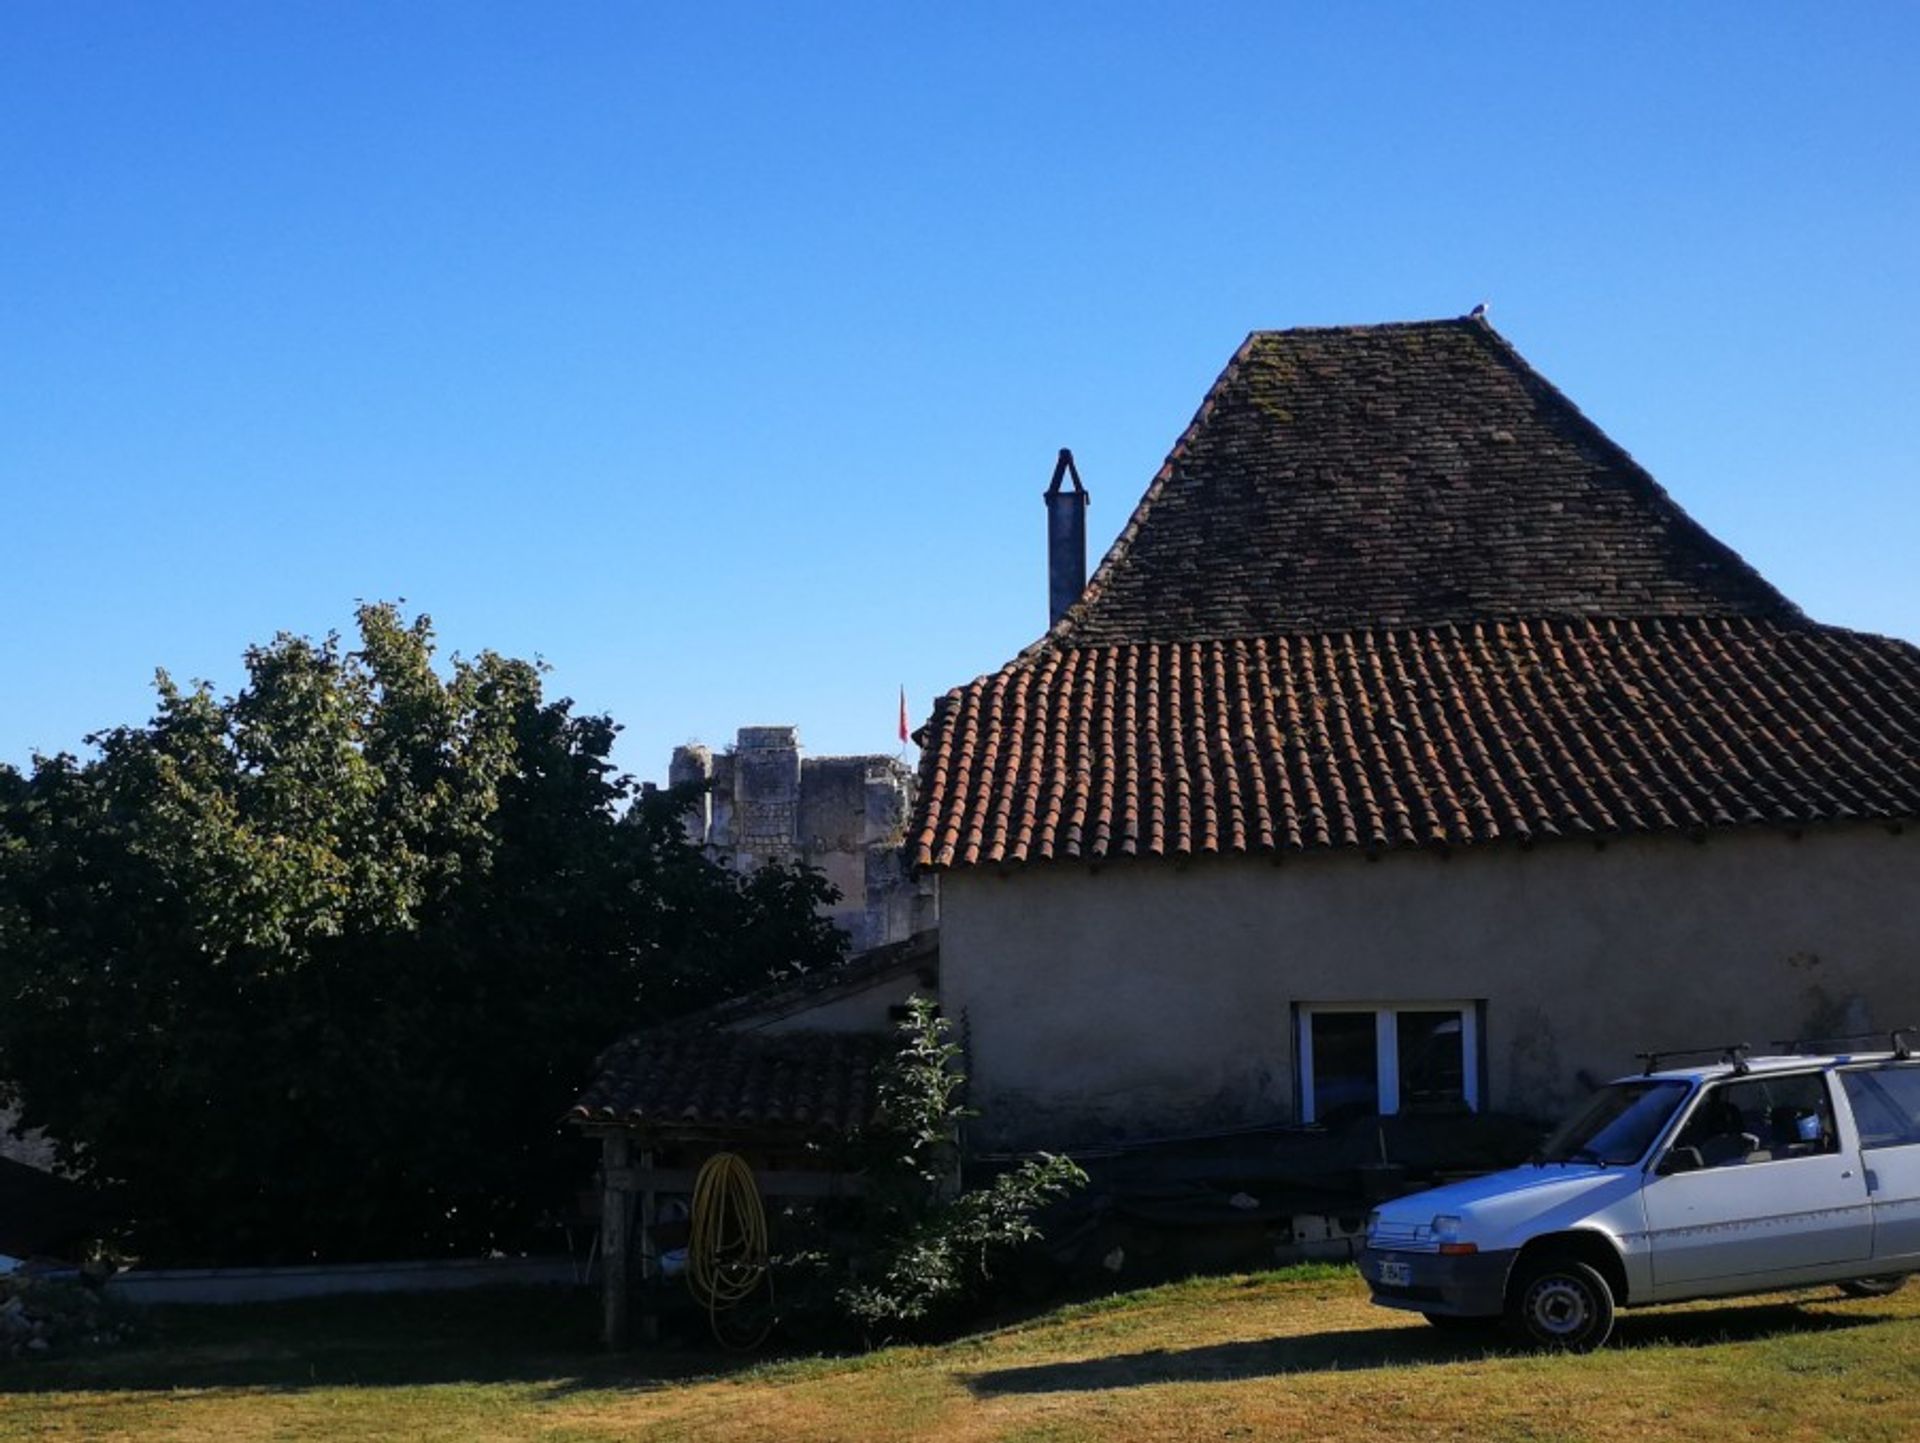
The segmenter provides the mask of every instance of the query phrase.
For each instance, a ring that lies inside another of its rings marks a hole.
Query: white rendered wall
[[[1920,836],[1866,826],[1810,832],[1798,840],[1776,831],[1721,833],[1704,842],[1667,838],[1421,853],[1198,860],[960,870],[942,874],[942,1006],[966,1029],[979,1145],[1060,1145],[1099,1138],[1295,1118],[1293,1006],[1302,1002],[1483,999],[1488,1104],[1540,1116],[1558,1113],[1592,1079],[1630,1071],[1637,1049],[1771,1039],[1839,1026],[1920,1022]]]

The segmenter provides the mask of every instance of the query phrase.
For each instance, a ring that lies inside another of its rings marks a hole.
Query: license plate
[[[1411,1284],[1411,1268],[1408,1262],[1389,1260],[1382,1260],[1379,1264],[1379,1283],[1390,1286],[1407,1286]]]

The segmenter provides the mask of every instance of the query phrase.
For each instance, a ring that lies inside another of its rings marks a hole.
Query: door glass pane
[[[1314,1098],[1316,1118],[1322,1122],[1379,1112],[1378,1067],[1375,1014],[1371,1012],[1316,1012],[1311,1015]]]
[[[1463,1016],[1458,1010],[1436,1011],[1400,1011],[1397,1015],[1397,1045],[1401,1112],[1458,1112],[1466,1108]]]
[[[1840,1074],[1850,1100],[1863,1145],[1869,1148],[1920,1144],[1920,1068],[1884,1068]]]
[[[1697,1105],[1674,1145],[1698,1149],[1703,1167],[1742,1165],[1822,1154],[1837,1150],[1837,1140],[1825,1083],[1818,1074],[1793,1074],[1777,1077],[1758,1077],[1714,1087]]]

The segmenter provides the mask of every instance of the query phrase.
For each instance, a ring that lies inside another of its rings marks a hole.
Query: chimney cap
[[[1072,493],[1084,499],[1088,494],[1082,482],[1070,448],[1063,447],[1059,449],[1056,463],[1046,495],[1050,497],[1061,492],[1063,478],[1070,478],[1072,483]]]

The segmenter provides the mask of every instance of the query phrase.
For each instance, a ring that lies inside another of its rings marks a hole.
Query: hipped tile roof
[[[672,1133],[845,1133],[873,1121],[877,1071],[895,1043],[884,1034],[805,1031],[766,1033],[692,1029],[638,1033],[613,1046],[600,1060],[600,1076],[569,1112],[569,1121]]]
[[[1043,638],[1006,667],[940,699],[926,728],[911,846],[918,866],[938,868],[1033,861],[1460,845],[1657,831],[1920,818],[1920,650],[1898,641],[1818,626],[1680,510],[1652,479],[1478,318],[1374,327],[1255,333],[1233,358],[1077,602]]]
[[[1085,645],[1469,622],[1492,618],[1712,615],[1799,616],[1789,601],[1680,509],[1657,483],[1481,319],[1254,333],[1236,353],[1144,494],[1128,523],[1050,639]]]
[[[1545,621],[1061,649],[1020,661],[943,698],[928,729],[915,859],[924,868],[1024,861],[1436,846],[1714,827],[1920,817],[1920,649],[1883,637],[1745,618],[1689,618],[1590,622]]]

